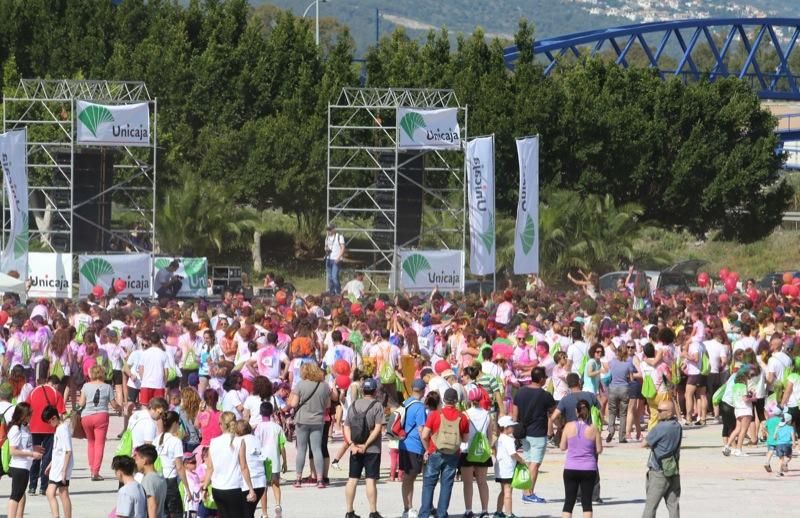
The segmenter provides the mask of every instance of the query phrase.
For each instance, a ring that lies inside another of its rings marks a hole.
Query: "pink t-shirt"
[[[197,422],[199,426],[202,439],[200,444],[204,446],[209,446],[212,439],[222,435],[222,433],[219,422],[220,411],[212,410],[205,410],[198,413]]]

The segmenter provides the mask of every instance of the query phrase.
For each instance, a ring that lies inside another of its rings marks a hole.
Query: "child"
[[[393,482],[404,479],[402,470],[399,470],[399,440],[395,439],[389,439],[388,444],[390,455],[390,476],[389,480]]]
[[[766,420],[765,425],[767,434],[766,438],[767,454],[764,466],[765,470],[769,473],[772,473],[771,460],[776,450],[776,444],[775,437],[778,425],[782,422],[781,410],[776,404],[768,408],[768,412],[769,418]]]
[[[792,445],[797,439],[792,423],[792,416],[788,413],[783,413],[783,422],[779,424],[775,432],[775,451],[780,460],[781,464],[778,476],[784,476],[784,473],[788,471],[788,463],[791,459],[792,455]]]
[[[204,481],[207,471],[207,463],[209,446],[200,446],[195,450],[196,454],[195,456],[197,460],[196,474],[201,483]],[[200,500],[197,505],[197,518],[215,518],[217,515],[217,510],[205,508],[204,501]]]
[[[51,461],[44,472],[49,473],[49,481],[46,493],[52,516],[58,518],[59,514],[58,503],[56,499],[56,491],[61,501],[65,518],[71,518],[72,514],[71,502],[69,492],[69,487],[74,461],[72,445],[72,435],[69,421],[62,419],[54,406],[46,406],[42,413],[42,420],[52,427],[56,428],[53,440]]]
[[[501,490],[498,496],[495,517],[516,518],[512,511],[512,490],[511,483],[515,468],[517,463],[525,463],[524,459],[517,452],[516,444],[513,435],[514,427],[517,423],[509,416],[501,416],[497,423],[499,434],[496,445],[496,455],[495,472],[496,482],[501,483]]]
[[[280,474],[287,472],[287,463],[285,446],[286,438],[280,425],[271,420],[274,408],[270,402],[261,402],[260,413],[262,420],[256,427],[253,433],[262,446],[262,452],[266,462],[271,463],[271,475],[267,482],[271,485],[276,502],[275,513],[275,518],[281,518],[282,509],[281,504]],[[265,491],[261,501],[262,515],[267,517],[267,492]]]
[[[197,457],[199,456],[192,452],[185,452],[183,455],[183,464],[186,471],[186,478],[188,482],[188,488],[185,489],[185,497],[183,502],[184,510],[186,514],[186,518],[194,518],[197,514],[198,505],[200,496],[202,481],[199,474]]]

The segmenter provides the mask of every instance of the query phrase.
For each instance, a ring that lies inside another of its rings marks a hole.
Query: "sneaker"
[[[356,512],[353,511],[346,513],[345,518],[362,518],[358,515],[354,513]]]
[[[695,426],[699,427],[704,425],[705,423],[698,419],[694,422],[694,426]]]
[[[769,464],[765,464],[764,467],[765,471],[769,473],[773,472],[772,471],[772,469],[770,465]]]
[[[409,509],[408,514],[408,518],[418,518],[418,511],[412,508],[413,509]]]
[[[104,477],[103,477],[98,474],[94,475],[91,478],[92,481],[104,481]]]
[[[506,515],[502,512],[495,512],[493,516],[493,518],[506,518]]]
[[[596,498],[598,499],[593,499],[593,503],[596,504],[603,504],[603,502],[602,498]]]
[[[328,487],[328,485],[326,482],[322,481],[321,481],[316,485],[317,489],[324,489]]]
[[[373,512],[369,514],[369,518],[383,518],[382,515],[381,516],[379,512]]]
[[[36,496],[36,490],[35,488],[31,488],[30,490],[29,488],[28,495],[31,496]]]
[[[620,444],[624,444],[628,442],[627,438],[621,438],[619,441]]]
[[[737,449],[733,451],[733,455],[736,457],[747,457],[748,455],[748,453],[741,451],[743,450]]]
[[[339,465],[339,461],[338,460],[334,460],[331,464],[331,467],[336,470],[340,470],[343,468]]]
[[[282,518],[282,507],[279,505],[275,507],[274,512],[275,518]]]
[[[293,486],[295,488],[302,488],[302,479],[298,478],[294,483]]]
[[[547,503],[546,502],[546,500],[534,494],[530,494],[532,495],[523,495],[522,499],[524,503],[539,504]]]
[[[778,472],[777,476],[782,477],[784,477],[785,476],[784,472],[780,471],[782,472]]]
[[[463,518],[474,518],[475,514],[471,511],[465,511],[463,515]]]
[[[39,495],[42,496],[46,496],[46,490],[42,488],[42,489],[39,490]]]
[[[731,452],[731,448],[727,446],[725,446],[722,451],[722,454],[725,456],[730,456]]]
[[[488,512],[484,511],[480,514],[479,518],[491,518],[491,516]]]

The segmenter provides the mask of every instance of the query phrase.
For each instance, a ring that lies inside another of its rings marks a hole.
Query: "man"
[[[680,517],[679,501],[681,489],[678,467],[679,463],[682,434],[682,428],[675,417],[672,401],[661,401],[658,406],[659,423],[648,433],[641,447],[652,449],[648,461],[648,471],[646,479],[646,503],[642,518],[655,518],[662,497],[666,504],[670,518],[676,518]]]
[[[723,342],[725,339],[725,333],[724,329],[720,328],[714,330],[712,339],[704,343],[705,349],[709,356],[709,373],[707,377],[707,402],[708,408],[713,410],[713,413],[717,422],[721,423],[718,405],[713,405],[712,400],[713,395],[725,380],[722,377],[728,362],[728,346]]]
[[[767,363],[766,374],[766,380],[768,389],[771,393],[782,387],[784,379],[784,371],[792,367],[792,360],[783,350],[783,343],[782,336],[775,334],[770,340],[769,344],[771,355]]]
[[[55,376],[50,376],[46,381],[42,380],[40,385],[33,390],[29,396],[28,401],[31,406],[31,417],[29,427],[32,436],[33,446],[40,446],[45,450],[41,460],[33,460],[29,474],[29,495],[36,495],[37,483],[41,482],[40,489],[40,494],[45,495],[49,480],[45,471],[51,462],[53,439],[56,429],[42,420],[42,411],[48,406],[54,406],[57,410],[59,415],[64,415],[66,411],[64,400],[57,387],[61,379]]]
[[[364,272],[358,272],[355,274],[355,278],[346,283],[342,290],[342,295],[352,295],[355,299],[359,299],[364,295],[365,289],[363,282],[364,276]]]
[[[154,464],[157,457],[158,457],[156,449],[152,444],[145,444],[135,448],[133,455],[137,468],[144,476],[140,482],[146,496],[147,518],[165,518],[165,513],[164,508],[167,491],[167,484],[163,477],[155,471]]]
[[[546,503],[545,499],[535,495],[535,485],[537,480],[539,468],[543,460],[547,445],[548,430],[550,429],[548,417],[556,407],[556,403],[551,394],[541,388],[546,380],[545,368],[537,367],[531,372],[531,386],[520,388],[514,397],[511,416],[512,420],[520,423],[525,430],[526,437],[522,440],[523,457],[528,465],[531,476],[532,485],[530,490],[526,491],[522,498],[524,503]]]
[[[153,397],[164,397],[166,384],[168,377],[168,356],[164,349],[160,346],[161,338],[157,333],[152,333],[149,337],[148,343],[143,344],[143,349],[138,359],[138,365],[140,384],[139,402],[145,406]]]
[[[433,495],[437,484],[441,479],[441,485],[437,509],[437,518],[446,518],[451,496],[454,481],[460,458],[460,443],[467,443],[469,428],[469,419],[455,407],[458,400],[458,394],[453,388],[447,388],[442,397],[444,405],[442,409],[430,413],[420,435],[421,441],[426,451],[424,458],[426,462],[424,472],[422,500],[418,516],[426,518],[431,514],[433,503]]]
[[[567,364],[567,368],[570,372],[582,374],[584,373],[578,371],[582,368],[584,359],[588,356],[588,345],[583,340],[582,331],[580,325],[573,325],[571,332],[572,343],[571,343],[566,351],[568,360]]]
[[[337,329],[331,332],[332,345],[325,353],[323,360],[323,370],[330,370],[334,365],[336,361],[343,360],[352,368],[355,362],[355,355],[353,350],[348,346],[343,344],[343,337],[341,331]]]
[[[326,227],[327,233],[325,241],[325,262],[327,278],[327,288],[329,293],[334,294],[339,294],[340,290],[339,275],[340,264],[345,252],[345,242],[343,236],[335,231],[335,225],[330,224]]]
[[[121,486],[118,492],[116,503],[116,509],[115,513],[117,518],[144,518],[147,514],[147,498],[141,486],[133,477],[136,467],[135,461],[131,457],[125,456],[115,456],[112,461],[112,465],[115,475]]]
[[[363,397],[355,401],[349,410],[344,429],[345,440],[350,444],[350,450],[349,477],[346,486],[346,518],[360,518],[354,511],[354,501],[357,484],[363,473],[366,480],[366,489],[370,510],[369,518],[383,518],[377,511],[377,487],[376,483],[380,474],[381,450],[381,439],[382,429],[385,423],[383,407],[375,398],[375,394],[378,388],[378,382],[373,378],[366,378],[362,385]]]
[[[417,477],[422,471],[424,462],[423,458],[425,451],[421,441],[420,435],[425,425],[426,415],[425,408],[422,400],[426,387],[424,380],[418,379],[412,383],[412,393],[407,400],[402,403],[405,410],[403,425],[406,436],[399,443],[399,466],[404,475],[401,488],[404,510],[402,518],[417,518],[417,513],[412,507],[413,499],[414,483]]]
[[[758,341],[754,338],[750,336],[752,331],[751,327],[748,323],[743,323],[740,328],[741,333],[742,337],[736,341],[733,345],[733,351],[734,353],[739,350],[743,350],[750,349],[754,351],[756,350],[758,345]]]
[[[158,397],[150,400],[146,409],[143,409],[133,413],[130,417],[127,429],[131,430],[132,446],[133,449],[145,444],[152,444],[156,437],[158,432],[157,427],[157,422],[161,420],[163,415],[168,409],[168,404],[165,399]]]
[[[175,274],[180,265],[179,261],[176,259],[169,263],[167,267],[162,269],[157,272],[154,281],[154,288],[158,298],[164,298],[175,299],[182,286],[182,277]]]
[[[390,333],[388,329],[382,329],[380,332],[380,341],[371,348],[370,355],[375,361],[376,368],[376,372],[379,376],[382,371],[383,365],[386,361],[390,365],[396,379],[404,381],[400,368],[400,359],[401,353],[399,347],[390,341]],[[400,401],[395,380],[385,383],[381,382],[381,387],[383,395],[383,402],[384,407],[390,407],[394,408],[398,406]]]

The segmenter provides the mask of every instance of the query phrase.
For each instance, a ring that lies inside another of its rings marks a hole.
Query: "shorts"
[[[699,375],[688,375],[686,385],[693,385],[697,387],[701,387],[705,388],[707,384],[707,376],[698,374]]]
[[[58,488],[63,487],[69,487],[70,483],[70,481],[69,480],[65,480],[57,482],[52,480],[49,480],[48,484],[54,485]]]
[[[8,473],[11,479],[11,490],[9,499],[18,503],[25,495],[25,491],[28,485],[29,477],[29,470],[14,467],[10,467]]]
[[[522,440],[522,456],[527,463],[534,463],[541,464],[544,457],[547,445],[547,437],[527,437]]]
[[[512,478],[495,478],[495,481],[498,483],[505,484],[509,484],[512,482]]]
[[[113,386],[122,385],[123,383],[123,374],[121,370],[113,370],[112,379],[111,381]]]
[[[363,471],[365,479],[379,480],[380,476],[380,471],[381,453],[362,453],[357,454],[351,453],[349,464],[349,478],[354,479],[360,479]]]
[[[767,445],[767,451],[770,452],[775,452],[776,450],[776,445]]]
[[[629,399],[645,399],[641,393],[642,387],[642,383],[639,381],[635,381],[628,384],[628,391]]]
[[[467,453],[461,453],[459,463],[459,467],[489,467],[493,466],[491,454],[487,460],[481,463],[473,462],[467,460]]]
[[[127,397],[128,401],[134,403],[138,403],[140,391],[140,389],[138,389],[128,386],[127,389]]]
[[[761,422],[766,421],[765,410],[765,398],[758,398],[753,402],[753,406],[755,414]]]
[[[775,455],[779,457],[785,457],[792,458],[792,444],[779,444],[775,446]]]
[[[163,398],[165,395],[165,389],[163,388],[158,389],[154,388],[148,388],[142,387],[140,390],[140,396],[139,403],[143,405],[147,405],[152,398],[159,397]]]
[[[413,477],[418,475],[422,472],[424,465],[423,454],[419,454],[400,449],[399,452],[399,468],[406,474],[404,475]]]

